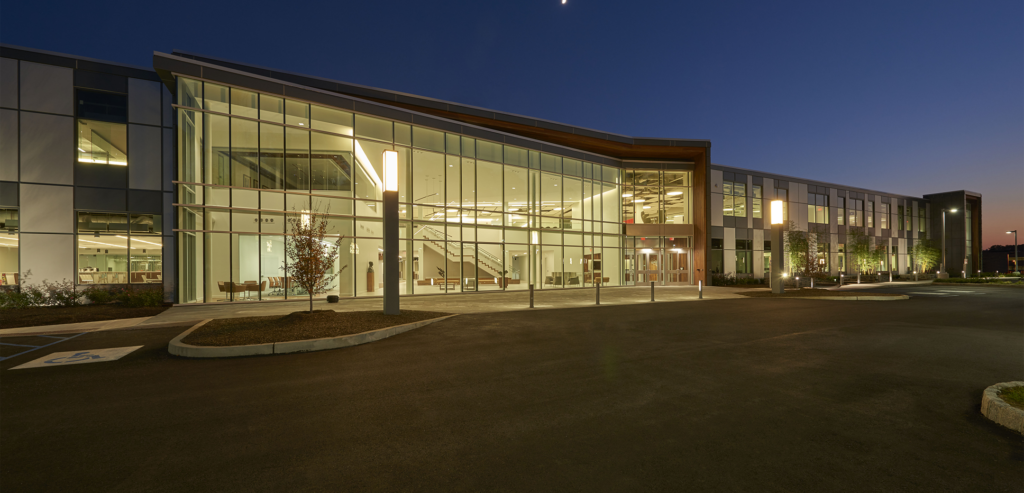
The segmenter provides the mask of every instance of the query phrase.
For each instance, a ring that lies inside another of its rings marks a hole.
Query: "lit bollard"
[[[601,285],[600,281],[596,281],[596,305],[600,305],[600,289]]]
[[[529,287],[529,306],[530,308],[534,308],[534,284],[530,284]]]
[[[810,289],[814,289],[814,277],[811,277],[810,282]]]
[[[842,274],[840,274],[839,279],[839,287],[842,288],[843,286],[844,275]]]
[[[652,280],[650,284],[651,288],[651,302],[654,302],[655,300],[655,295],[654,291],[655,287],[655,282],[653,281]]]
[[[698,283],[698,299],[702,299],[703,297],[703,289],[702,280],[699,280]]]

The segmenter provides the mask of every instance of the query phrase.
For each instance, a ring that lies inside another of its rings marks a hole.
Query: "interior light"
[[[621,196],[623,197],[631,197],[634,195],[630,193],[626,193]]]
[[[649,209],[652,207],[650,206],[643,206],[643,209]]]
[[[552,210],[557,211],[559,211],[563,209],[561,208],[555,208]]]
[[[645,202],[645,199],[637,199],[632,202],[636,203],[641,203]]]
[[[665,195],[672,196],[680,195],[684,192],[679,191],[675,191],[673,192],[669,192]]]
[[[518,208],[511,208],[510,207],[509,212],[515,212],[519,210]]]

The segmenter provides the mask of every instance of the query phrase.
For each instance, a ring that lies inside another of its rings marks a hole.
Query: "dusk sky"
[[[515,2],[192,2],[4,2],[0,17],[0,42],[150,67],[152,52],[179,49],[296,72],[411,93],[633,136],[711,139],[714,163],[910,195],[965,189],[983,194],[984,246],[1013,243],[1007,229],[1024,229],[1024,5],[1021,1],[947,2],[634,2],[535,0]]]

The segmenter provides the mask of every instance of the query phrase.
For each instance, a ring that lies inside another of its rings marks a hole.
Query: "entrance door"
[[[664,254],[665,268],[665,284],[670,285],[686,285],[690,284],[690,254],[689,249],[677,248],[671,248]]]
[[[646,284],[650,282],[661,283],[662,279],[661,267],[661,259],[662,257],[660,249],[638,249],[636,252],[636,277],[637,283]]]

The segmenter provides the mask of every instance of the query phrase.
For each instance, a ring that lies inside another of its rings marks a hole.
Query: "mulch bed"
[[[762,291],[745,292],[739,293],[749,297],[778,298],[802,298],[825,297],[868,297],[891,296],[900,296],[899,294],[889,293],[882,293],[855,291],[836,291],[821,289],[787,289],[783,294],[775,294],[768,290]]]
[[[0,310],[0,329],[99,321],[130,318],[148,317],[157,315],[169,308],[164,306],[150,307],[127,307],[117,304],[105,304],[103,305],[85,305],[74,307],[40,307]]]
[[[286,315],[224,319],[218,319],[207,323],[183,339],[182,343],[199,346],[227,346],[274,343],[334,337],[354,334],[446,316],[451,313],[424,311],[404,310],[398,315],[385,315],[379,311],[337,312],[330,310],[316,310],[311,313],[305,312],[296,312]]]

